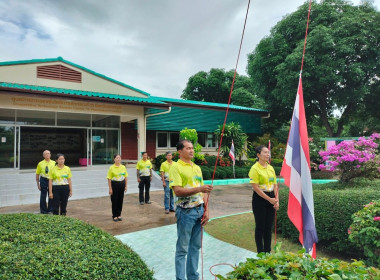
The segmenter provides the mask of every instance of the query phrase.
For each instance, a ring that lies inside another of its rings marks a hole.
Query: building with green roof
[[[8,169],[21,170],[34,168],[43,150],[48,149],[54,153],[61,152],[66,154],[68,166],[90,166],[113,163],[113,153],[120,153],[124,161],[131,162],[138,160],[141,151],[147,151],[151,158],[173,149],[179,138],[179,131],[186,127],[196,129],[199,134],[200,144],[204,147],[203,152],[214,154],[218,143],[213,134],[219,124],[223,123],[227,104],[222,104],[151,96],[146,92],[59,57],[55,58],[0,62],[0,169]],[[254,135],[261,134],[261,118],[268,115],[268,111],[240,106],[230,105],[229,110],[228,121],[238,122],[246,133]]]

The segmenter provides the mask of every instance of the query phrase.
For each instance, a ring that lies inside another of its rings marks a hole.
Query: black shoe
[[[140,205],[144,205],[144,202],[140,202]]]
[[[171,212],[176,212],[173,208],[172,210],[168,210]]]
[[[114,222],[117,222],[118,220],[117,216],[116,218],[115,216],[113,219]]]
[[[149,200],[148,202],[144,202],[147,204],[151,204],[151,202]]]

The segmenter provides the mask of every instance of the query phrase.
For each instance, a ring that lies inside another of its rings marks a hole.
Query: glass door
[[[0,126],[0,168],[17,168],[17,155],[16,151],[15,140],[17,135],[15,131],[15,126]]]
[[[119,149],[119,130],[107,130],[93,129],[91,137],[92,147],[91,154],[92,160],[92,164],[113,164],[113,158],[114,154],[118,153]]]

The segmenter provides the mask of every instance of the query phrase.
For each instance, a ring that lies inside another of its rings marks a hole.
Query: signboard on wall
[[[92,136],[92,141],[95,142],[101,142],[101,136]]]

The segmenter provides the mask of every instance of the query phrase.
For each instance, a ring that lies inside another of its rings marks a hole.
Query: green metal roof
[[[28,85],[22,84],[8,83],[0,82],[0,88],[8,88],[26,90],[37,91],[41,92],[56,93],[72,95],[103,98],[106,99],[111,99],[125,101],[129,101],[141,103],[158,104],[168,106],[165,102],[160,101],[149,96],[149,97],[145,98],[129,96],[120,95],[103,93],[97,92],[84,91],[69,89],[58,88],[41,86]]]
[[[154,97],[154,98],[165,102],[181,104],[186,105],[192,105],[210,107],[225,109],[227,108],[227,104],[222,103],[218,103],[199,101],[189,100],[177,99],[162,97]],[[248,111],[259,112],[264,113],[268,113],[269,111],[262,109],[258,109],[240,106],[230,104],[229,109],[235,110]]]
[[[71,62],[62,58],[63,57],[59,57],[55,58],[37,59],[28,60],[12,61],[3,62],[0,62],[0,66],[14,65],[25,64],[39,63],[50,62],[63,62],[72,66],[80,69],[90,73],[99,77],[103,78],[112,82],[128,88],[143,94],[147,96],[150,96],[150,94],[139,89],[133,87],[129,85],[103,75],[91,70],[87,68]]]
[[[198,107],[194,108],[177,107],[173,105],[170,113],[153,116],[147,118],[147,130],[168,131],[179,131],[185,128],[185,127],[195,129],[199,132],[213,132],[217,129],[219,125],[223,124],[225,116],[225,111],[213,110],[209,110],[208,107],[202,108]],[[244,131],[247,133],[261,134],[261,116],[258,114],[254,114],[251,112],[242,112],[230,111],[227,118],[227,122],[234,122],[239,123]],[[147,114],[162,112],[162,110],[154,109],[148,109]]]

